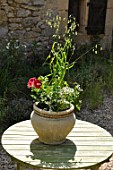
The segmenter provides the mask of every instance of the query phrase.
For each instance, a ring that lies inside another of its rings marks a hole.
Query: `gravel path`
[[[111,133],[112,136],[113,134],[113,94],[108,94],[104,96],[104,100],[103,105],[99,107],[99,108],[92,111],[85,108],[83,109],[78,113],[77,114],[77,118],[83,120],[91,122],[100,126],[104,128]],[[0,146],[0,170],[16,170],[16,164],[13,162],[11,160],[4,150],[3,149],[1,145]],[[108,161],[108,162],[102,164],[99,168],[94,170],[113,170],[113,155]],[[32,169],[27,169],[26,167],[26,170],[30,170]],[[86,170],[90,170],[92,169],[88,169]]]

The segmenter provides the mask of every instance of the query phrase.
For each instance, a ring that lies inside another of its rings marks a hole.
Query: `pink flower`
[[[37,80],[35,77],[34,78],[30,78],[27,85],[28,87],[29,88],[34,87],[34,83],[36,79]]]
[[[30,88],[34,87],[40,89],[42,85],[41,81],[37,79],[34,77],[35,78],[30,78],[27,85],[29,89]]]
[[[34,84],[35,88],[36,88],[40,89],[42,85],[41,81],[37,79],[35,79]]]

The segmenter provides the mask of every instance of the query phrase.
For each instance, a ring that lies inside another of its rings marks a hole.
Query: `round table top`
[[[113,137],[104,129],[98,126],[91,123],[79,120],[77,120],[75,125],[73,129],[67,137],[66,141],[63,144],[59,145],[46,145],[41,143],[38,139],[38,137],[36,133],[32,127],[30,120],[28,120],[15,124],[7,129],[4,133],[2,137],[2,144],[7,153],[12,157],[18,162],[25,165],[37,168],[62,169],[84,168],[88,167],[93,166],[104,161],[110,157],[113,151]]]

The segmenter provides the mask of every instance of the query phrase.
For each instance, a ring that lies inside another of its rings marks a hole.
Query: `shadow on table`
[[[40,142],[38,138],[34,140],[33,140],[31,144],[30,145],[30,150],[32,153],[31,159],[32,159],[38,163],[38,165],[41,165],[41,167],[55,168],[62,167],[71,167],[73,162],[75,164],[74,158],[77,150],[77,148],[76,146],[71,140],[67,139],[66,140],[63,144],[57,145],[47,145]]]

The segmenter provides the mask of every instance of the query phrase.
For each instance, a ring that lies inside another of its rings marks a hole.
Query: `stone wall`
[[[5,37],[7,36],[8,32],[8,16],[7,18],[8,10],[8,5],[6,1],[7,0],[0,0],[0,37],[4,38]]]
[[[0,0],[0,38],[4,39],[13,38],[19,39],[21,42],[25,42],[29,43],[35,40],[38,42],[38,48],[43,51],[42,47],[45,49],[49,48],[49,43],[51,40],[51,32],[47,27],[45,21],[46,13],[49,9],[54,15],[58,13],[61,17],[65,17],[65,19],[68,15],[68,6],[69,0],[54,0],[56,1],[50,0]],[[113,22],[112,18],[113,14],[113,0],[108,0],[106,19],[105,30],[105,35],[101,36],[102,41],[102,45],[105,47],[109,47],[111,46],[112,38]],[[88,9],[87,4],[90,0],[82,0],[81,3],[81,7],[80,12],[81,10],[80,30],[78,34],[78,39],[76,40],[82,43],[86,43],[90,41],[90,36],[87,35],[87,32],[85,28],[87,26],[88,14]],[[64,28],[64,25],[62,25],[62,28]]]
[[[37,40],[38,42],[39,50],[42,44],[43,43],[46,47],[47,45],[47,38],[44,32],[45,30],[45,22],[44,18],[45,12],[45,7],[46,1],[44,0],[0,0],[1,5],[0,10],[0,37],[5,38],[13,38],[17,39],[21,42],[25,42],[29,43],[33,41],[33,40]]]
[[[49,31],[45,22],[46,12],[49,10],[55,14],[53,15],[57,14],[61,15],[63,17],[67,15],[68,5],[68,0],[60,0],[62,1],[56,0],[55,2],[55,4],[53,0],[0,0],[0,37],[5,38],[13,38],[17,39],[21,42],[25,42],[29,43],[35,40],[38,42],[38,47],[39,49],[45,46],[46,48],[48,47],[51,35],[50,29]],[[66,5],[61,5],[64,4]]]
[[[104,35],[102,43],[104,47],[108,48],[112,47],[113,49],[113,0],[108,0],[107,9],[106,17],[105,30],[105,37]]]
[[[105,28],[105,33],[100,35],[99,38],[100,36],[100,42],[104,50],[105,48],[109,49],[113,48],[113,0],[107,0],[107,9],[106,13]],[[79,42],[81,44],[90,43],[92,41],[93,37],[94,36],[88,35],[87,36],[87,32],[85,28],[87,27],[88,19],[88,11],[89,9],[87,3],[91,1],[89,0],[81,0],[81,7],[80,12],[81,10],[80,26],[79,32],[77,38],[77,42]]]

